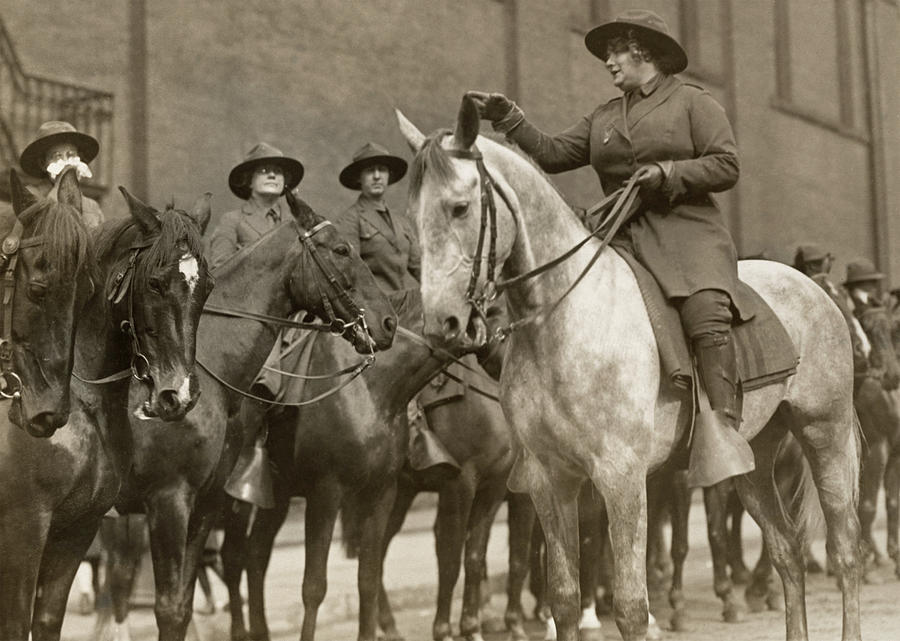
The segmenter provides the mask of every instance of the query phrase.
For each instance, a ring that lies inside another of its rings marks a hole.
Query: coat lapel
[[[245,215],[243,221],[260,236],[264,235],[269,231],[264,224],[265,221],[260,221],[255,211],[249,204],[245,204],[242,208],[242,210]]]
[[[372,226],[376,228],[385,238],[392,245],[396,248],[398,247],[395,231],[389,226],[380,213],[366,203],[359,202],[362,211],[360,216],[364,219]]]
[[[682,84],[680,80],[673,76],[661,83],[654,92],[637,103],[628,113],[628,124],[630,128],[634,128],[641,119],[660,105],[664,103],[673,92]]]

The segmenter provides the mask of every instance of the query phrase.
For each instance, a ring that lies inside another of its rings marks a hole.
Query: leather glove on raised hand
[[[663,184],[665,179],[665,175],[662,169],[659,165],[654,163],[642,166],[635,172],[636,182],[640,187],[653,191],[658,190]]]
[[[505,134],[512,130],[524,120],[524,114],[519,107],[502,93],[489,93],[477,91],[470,91],[465,94],[472,99],[478,108],[481,118],[490,120],[495,131]]]

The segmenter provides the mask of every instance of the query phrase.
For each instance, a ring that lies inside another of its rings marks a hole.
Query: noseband
[[[0,294],[0,318],[3,322],[0,331],[0,381],[2,385],[0,396],[4,399],[21,399],[22,380],[12,367],[12,323],[15,292],[15,273],[18,262],[18,252],[19,248],[39,246],[44,242],[43,236],[36,236],[22,240],[23,226],[17,220],[8,236],[4,239],[0,248],[0,267],[3,271],[2,280],[2,290]],[[39,206],[39,204],[33,204],[23,214]]]

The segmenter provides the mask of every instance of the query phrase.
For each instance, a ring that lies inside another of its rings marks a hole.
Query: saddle
[[[732,332],[735,343],[741,391],[745,393],[783,380],[794,374],[799,360],[796,348],[783,325],[771,308],[755,290],[745,283],[739,281],[738,285],[742,299],[752,303],[754,313],[751,319],[734,326]],[[671,383],[679,389],[689,390],[692,386],[692,362],[688,341],[684,334],[677,310],[665,296],[654,278],[633,256],[615,247],[617,252],[631,268],[634,273],[644,300],[658,346],[661,370]]]

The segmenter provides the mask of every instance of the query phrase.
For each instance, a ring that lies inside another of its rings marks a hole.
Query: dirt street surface
[[[675,641],[765,641],[785,639],[783,610],[744,614],[742,623],[726,624],[721,619],[721,604],[712,592],[710,557],[706,540],[704,510],[696,495],[691,514],[691,548],[685,568],[685,590],[690,618],[688,632],[675,633],[666,629],[670,612],[664,592],[651,594],[651,607],[663,630],[663,638]],[[426,506],[410,514],[403,532],[392,542],[385,568],[385,583],[394,605],[399,629],[408,641],[430,640],[436,588],[436,564],[432,532],[433,509]],[[299,596],[303,570],[302,505],[294,505],[291,518],[281,534],[270,566],[266,594],[268,619],[273,641],[298,639],[303,614]],[[334,543],[329,562],[328,593],[319,615],[318,641],[345,641],[357,638],[356,560],[346,560],[338,542]],[[883,583],[863,585],[861,595],[863,638],[867,641],[900,641],[900,584],[887,564],[871,574]],[[807,578],[807,609],[811,640],[841,639],[841,597],[834,580],[819,574]],[[488,553],[488,564],[493,594],[486,613],[501,626],[506,599],[503,589],[508,553],[505,511],[501,511],[493,530]],[[194,615],[195,636],[203,641],[227,641],[230,622],[228,615],[220,610],[212,615]],[[62,636],[63,640],[82,641],[93,638],[94,615],[80,615],[77,608],[77,596],[74,589]],[[135,607],[127,621],[132,641],[157,639],[152,607]],[[749,518],[745,516],[746,561],[751,564],[759,553],[759,531]],[[606,640],[622,638],[609,615],[600,617]],[[544,639],[544,626],[533,619],[525,626],[533,640]],[[457,632],[462,581],[460,577],[453,608],[453,626]],[[214,580],[213,589],[221,607],[228,600],[223,584]],[[882,551],[885,539],[884,518],[876,520],[876,538]],[[505,641],[509,636],[504,632],[485,632],[485,641]],[[813,548],[818,558],[824,560],[824,542],[818,540]],[[523,601],[530,617],[533,600],[527,592]],[[198,587],[196,605],[202,604]]]

